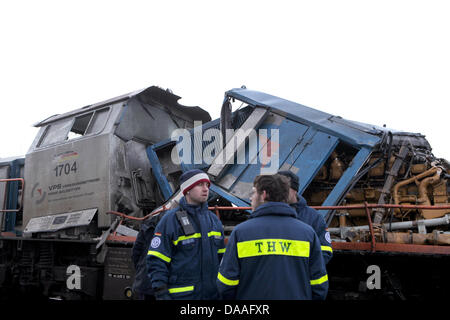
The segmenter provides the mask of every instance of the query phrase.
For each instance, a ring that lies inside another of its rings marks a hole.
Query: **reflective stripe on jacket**
[[[216,278],[220,261],[225,249],[223,227],[219,219],[207,209],[207,202],[199,206],[188,205],[184,197],[180,201],[180,208],[170,210],[161,220],[156,227],[154,236],[148,249],[147,264],[153,288],[158,288],[166,284],[173,299],[217,299]],[[195,230],[194,234],[186,236],[175,214],[180,209],[185,210]]]
[[[325,299],[328,289],[328,278],[323,260],[319,241],[313,229],[297,219],[295,211],[285,203],[269,202],[260,206],[251,214],[252,218],[236,226],[229,238],[227,248],[220,266],[217,281],[219,292],[223,299],[237,299],[250,300],[273,299]]]

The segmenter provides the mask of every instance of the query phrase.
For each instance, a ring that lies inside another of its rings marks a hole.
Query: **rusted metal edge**
[[[429,254],[450,255],[450,246],[421,245],[405,244],[384,243],[376,242],[376,252],[389,252],[408,253],[425,254]],[[332,242],[332,246],[333,250],[354,251],[365,251],[372,252],[372,243],[368,242]]]
[[[374,232],[370,211],[368,207],[368,203],[366,202],[363,204],[365,205],[365,209],[367,216],[369,224],[369,228],[371,237],[371,251],[374,252],[375,252],[376,248],[375,249],[376,244]]]
[[[136,241],[136,237],[129,236],[113,235],[109,235],[106,241],[120,242],[133,243]]]
[[[11,232],[0,232],[0,236],[3,237],[16,237],[16,234]]]
[[[403,205],[381,204],[372,204],[366,203],[362,205],[331,206],[309,206],[312,208],[319,210],[335,210],[350,209],[348,210],[357,209],[380,208],[392,208],[415,209],[432,209],[430,210],[450,209],[450,205]],[[167,209],[163,207],[143,217],[135,217],[127,215],[123,213],[114,211],[109,211],[105,214],[111,214],[119,216],[125,219],[135,220],[138,221],[142,221]],[[208,207],[209,210],[214,210],[217,215],[218,210],[251,210],[253,207],[236,207],[216,206]]]

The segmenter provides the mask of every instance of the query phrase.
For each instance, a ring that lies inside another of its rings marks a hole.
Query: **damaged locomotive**
[[[178,178],[184,171],[196,168],[206,171],[211,179],[209,206],[221,218],[227,236],[237,224],[248,219],[251,187],[255,176],[267,170],[290,170],[300,178],[299,194],[326,219],[331,237],[334,256],[327,266],[330,284],[328,299],[368,299],[372,298],[405,299],[445,297],[449,280],[450,249],[449,162],[434,156],[430,145],[423,134],[397,131],[348,120],[280,98],[241,87],[226,92],[219,119],[212,120],[208,112],[200,107],[186,107],[178,103],[179,97],[158,87],[149,88],[48,118],[35,125],[40,129],[25,158],[5,159],[0,163],[2,204],[0,246],[0,296],[34,294],[57,299],[132,299],[133,266],[131,262],[131,248],[142,220],[174,205],[180,196]],[[374,289],[366,283],[375,264],[381,272],[381,285]],[[172,134],[181,129],[185,133],[182,137]],[[205,149],[209,151],[207,159],[203,157]]]

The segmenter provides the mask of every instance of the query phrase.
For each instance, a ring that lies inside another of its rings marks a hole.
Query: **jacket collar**
[[[181,208],[189,213],[194,213],[198,211],[200,211],[200,212],[208,210],[208,204],[209,203],[205,202],[199,205],[196,205],[188,204],[184,196],[180,199],[179,204]]]
[[[291,207],[298,211],[298,210],[302,209],[307,206],[306,200],[300,195],[298,195],[298,202],[294,203],[291,204]]]
[[[296,213],[287,203],[279,202],[268,202],[259,206],[256,210],[251,213],[251,218],[269,215],[273,215],[286,216],[296,217]]]

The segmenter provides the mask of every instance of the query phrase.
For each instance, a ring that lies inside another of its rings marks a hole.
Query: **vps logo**
[[[35,204],[39,204],[43,202],[47,194],[46,191],[42,190],[42,188],[37,188],[39,187],[39,183],[36,183],[33,187],[32,189],[31,196],[32,199],[35,199]]]

